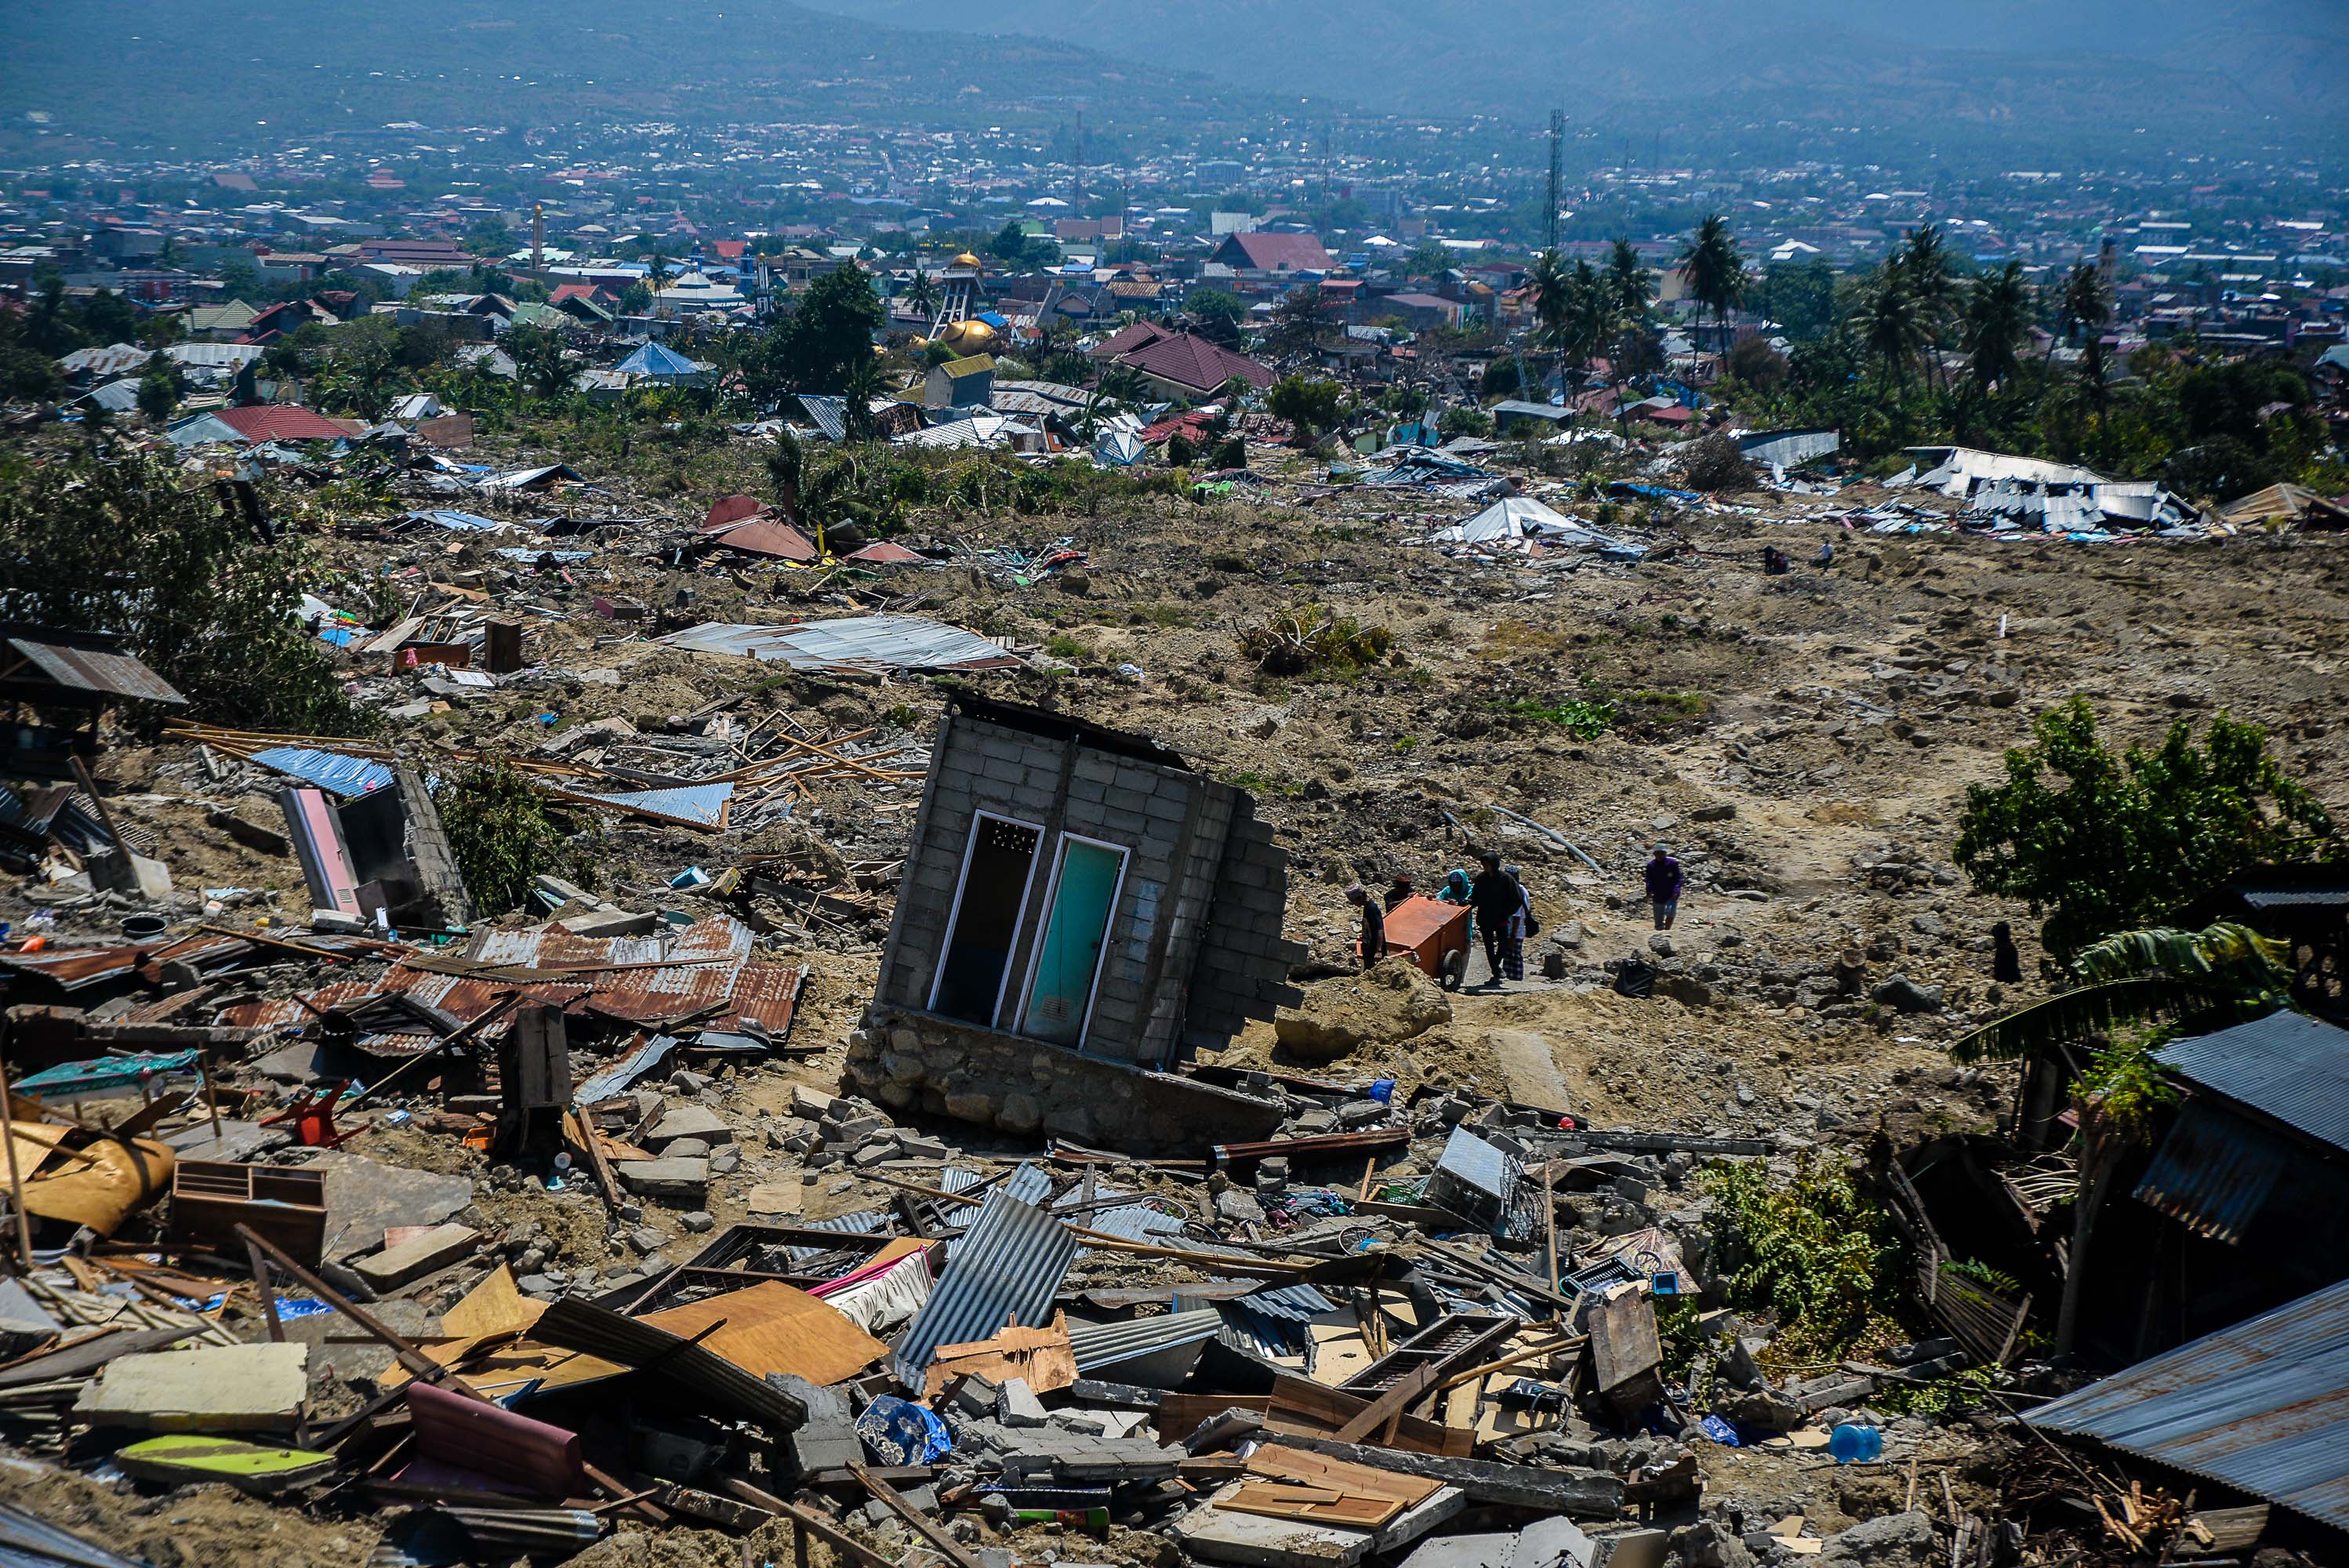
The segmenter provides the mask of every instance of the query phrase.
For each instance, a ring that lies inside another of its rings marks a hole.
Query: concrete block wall
[[[946,943],[966,846],[980,811],[1041,825],[1045,830],[1033,885],[1019,933],[1002,1023],[1010,1023],[1030,978],[1027,964],[1045,915],[1046,895],[1062,833],[1076,834],[1125,849],[1128,857],[1082,1049],[1091,1054],[1131,1061],[1164,1062],[1176,1043],[1181,1008],[1167,1012],[1165,975],[1186,975],[1198,938],[1174,918],[1185,895],[1196,894],[1196,851],[1220,850],[1220,830],[1229,812],[1206,810],[1207,792],[1228,790],[1198,775],[957,714],[945,726],[936,748],[875,998],[893,1006],[925,1010]],[[1212,847],[1197,843],[1203,830],[1217,835]]]
[[[1279,1006],[1301,1001],[1301,994],[1286,981],[1289,968],[1308,956],[1305,947],[1284,938],[1288,855],[1276,841],[1271,828],[1255,818],[1251,800],[1238,796],[1221,860],[1211,913],[1193,971],[1184,1044],[1191,1050],[1221,1049],[1251,1019],[1269,1019]]]
[[[1189,1078],[1080,1054],[1003,1032],[976,1028],[921,1013],[875,1004],[849,1039],[843,1076],[851,1088],[895,1110],[915,1109],[989,1126],[1016,1136],[1056,1137],[1145,1157],[1196,1156],[1214,1144],[1268,1138],[1285,1114],[1281,1102],[1226,1090]]]

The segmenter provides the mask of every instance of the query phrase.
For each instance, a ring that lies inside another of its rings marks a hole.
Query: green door
[[[1073,1047],[1081,1042],[1125,858],[1122,850],[1064,838],[1053,902],[1037,953],[1026,1015],[1025,1031],[1034,1037]]]

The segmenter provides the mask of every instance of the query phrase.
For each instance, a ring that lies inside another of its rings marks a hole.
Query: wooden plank
[[[1391,1439],[1404,1410],[1438,1380],[1440,1364],[1431,1361],[1404,1375],[1340,1426],[1335,1434],[1336,1441],[1355,1442],[1375,1431],[1381,1431],[1383,1439]]]
[[[788,1284],[772,1280],[704,1300],[645,1315],[639,1320],[688,1339],[706,1335],[700,1341],[707,1349],[758,1377],[775,1372],[793,1373],[822,1387],[854,1377],[883,1357],[887,1347],[831,1305]]]
[[[1220,1509],[1276,1518],[1361,1529],[1375,1529],[1401,1514],[1406,1505],[1394,1499],[1357,1497],[1343,1493],[1265,1481],[1244,1481],[1219,1495],[1215,1505]]]
[[[1394,1500],[1405,1506],[1414,1506],[1441,1490],[1441,1482],[1424,1478],[1404,1475],[1295,1449],[1267,1446],[1258,1448],[1244,1463],[1248,1475],[1320,1487],[1352,1495]]]
[[[1364,1465],[1439,1481],[1458,1488],[1473,1501],[1535,1509],[1575,1518],[1614,1518],[1619,1514],[1625,1493],[1621,1478],[1599,1470],[1572,1470],[1414,1453],[1317,1438],[1267,1433],[1267,1446],[1322,1454]]]
[[[926,1542],[958,1568],[986,1568],[983,1564],[951,1535],[913,1505],[864,1463],[850,1464],[849,1470],[873,1497],[879,1501]]]

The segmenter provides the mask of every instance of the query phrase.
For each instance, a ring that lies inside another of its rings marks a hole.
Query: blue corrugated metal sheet
[[[347,798],[356,798],[389,786],[393,779],[389,766],[375,760],[309,748],[274,747],[254,753],[252,761]]]
[[[978,1215],[954,1251],[931,1295],[896,1344],[893,1369],[908,1384],[919,1387],[938,1346],[987,1339],[1015,1320],[1032,1326],[1046,1322],[1053,1297],[1078,1249],[1077,1238],[1067,1227],[1040,1210],[998,1189],[988,1191]]]
[[[2156,1060],[2181,1077],[2239,1101],[2336,1148],[2349,1150],[2349,1030],[2284,1009],[2262,1018],[2205,1036],[2175,1042],[2156,1052]]]
[[[691,828],[714,830],[723,826],[735,784],[728,781],[617,792],[595,792],[564,789],[549,790],[564,799],[620,809]]]
[[[2340,1528],[2349,1529],[2349,1282],[2344,1282],[2148,1360],[2023,1416],[2033,1428],[2086,1438],[2230,1486]]]
[[[2285,1171],[2291,1154],[2280,1138],[2199,1099],[2183,1108],[2133,1196],[2204,1235],[2236,1245]]]

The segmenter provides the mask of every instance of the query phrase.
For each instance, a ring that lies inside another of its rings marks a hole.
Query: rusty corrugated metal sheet
[[[2183,1108],[2134,1193],[2136,1198],[2205,1236],[2236,1245],[2282,1178],[2292,1154],[2285,1140],[2198,1099]]]
[[[182,706],[188,700],[134,655],[117,651],[78,646],[13,634],[5,639],[8,646],[29,660],[58,685],[77,690]]]
[[[2349,1282],[2343,1282],[2166,1353],[2021,1416],[2035,1429],[2082,1437],[2220,1482],[2343,1529],[2349,1529]]]
[[[254,952],[254,944],[235,937],[199,934],[159,945],[121,944],[99,948],[53,948],[31,954],[19,952],[0,953],[0,967],[44,979],[67,990],[135,974],[159,983],[162,965],[182,961],[201,970],[242,959]]]
[[[732,918],[719,915],[663,936],[584,938],[557,926],[475,932],[460,963],[479,967],[471,974],[443,973],[448,961],[433,958],[397,964],[378,980],[337,982],[305,995],[310,1008],[349,1011],[379,995],[398,992],[468,1022],[487,1011],[502,995],[517,990],[527,999],[632,1024],[658,1024],[716,1004],[722,1009],[708,1022],[720,1027],[745,1017],[776,1037],[788,1031],[809,971],[804,965],[752,963],[752,934]],[[316,1016],[290,997],[233,1006],[222,1016],[243,1026],[280,1027],[300,1024]],[[369,1050],[420,1049],[426,1038],[370,1037]]]

